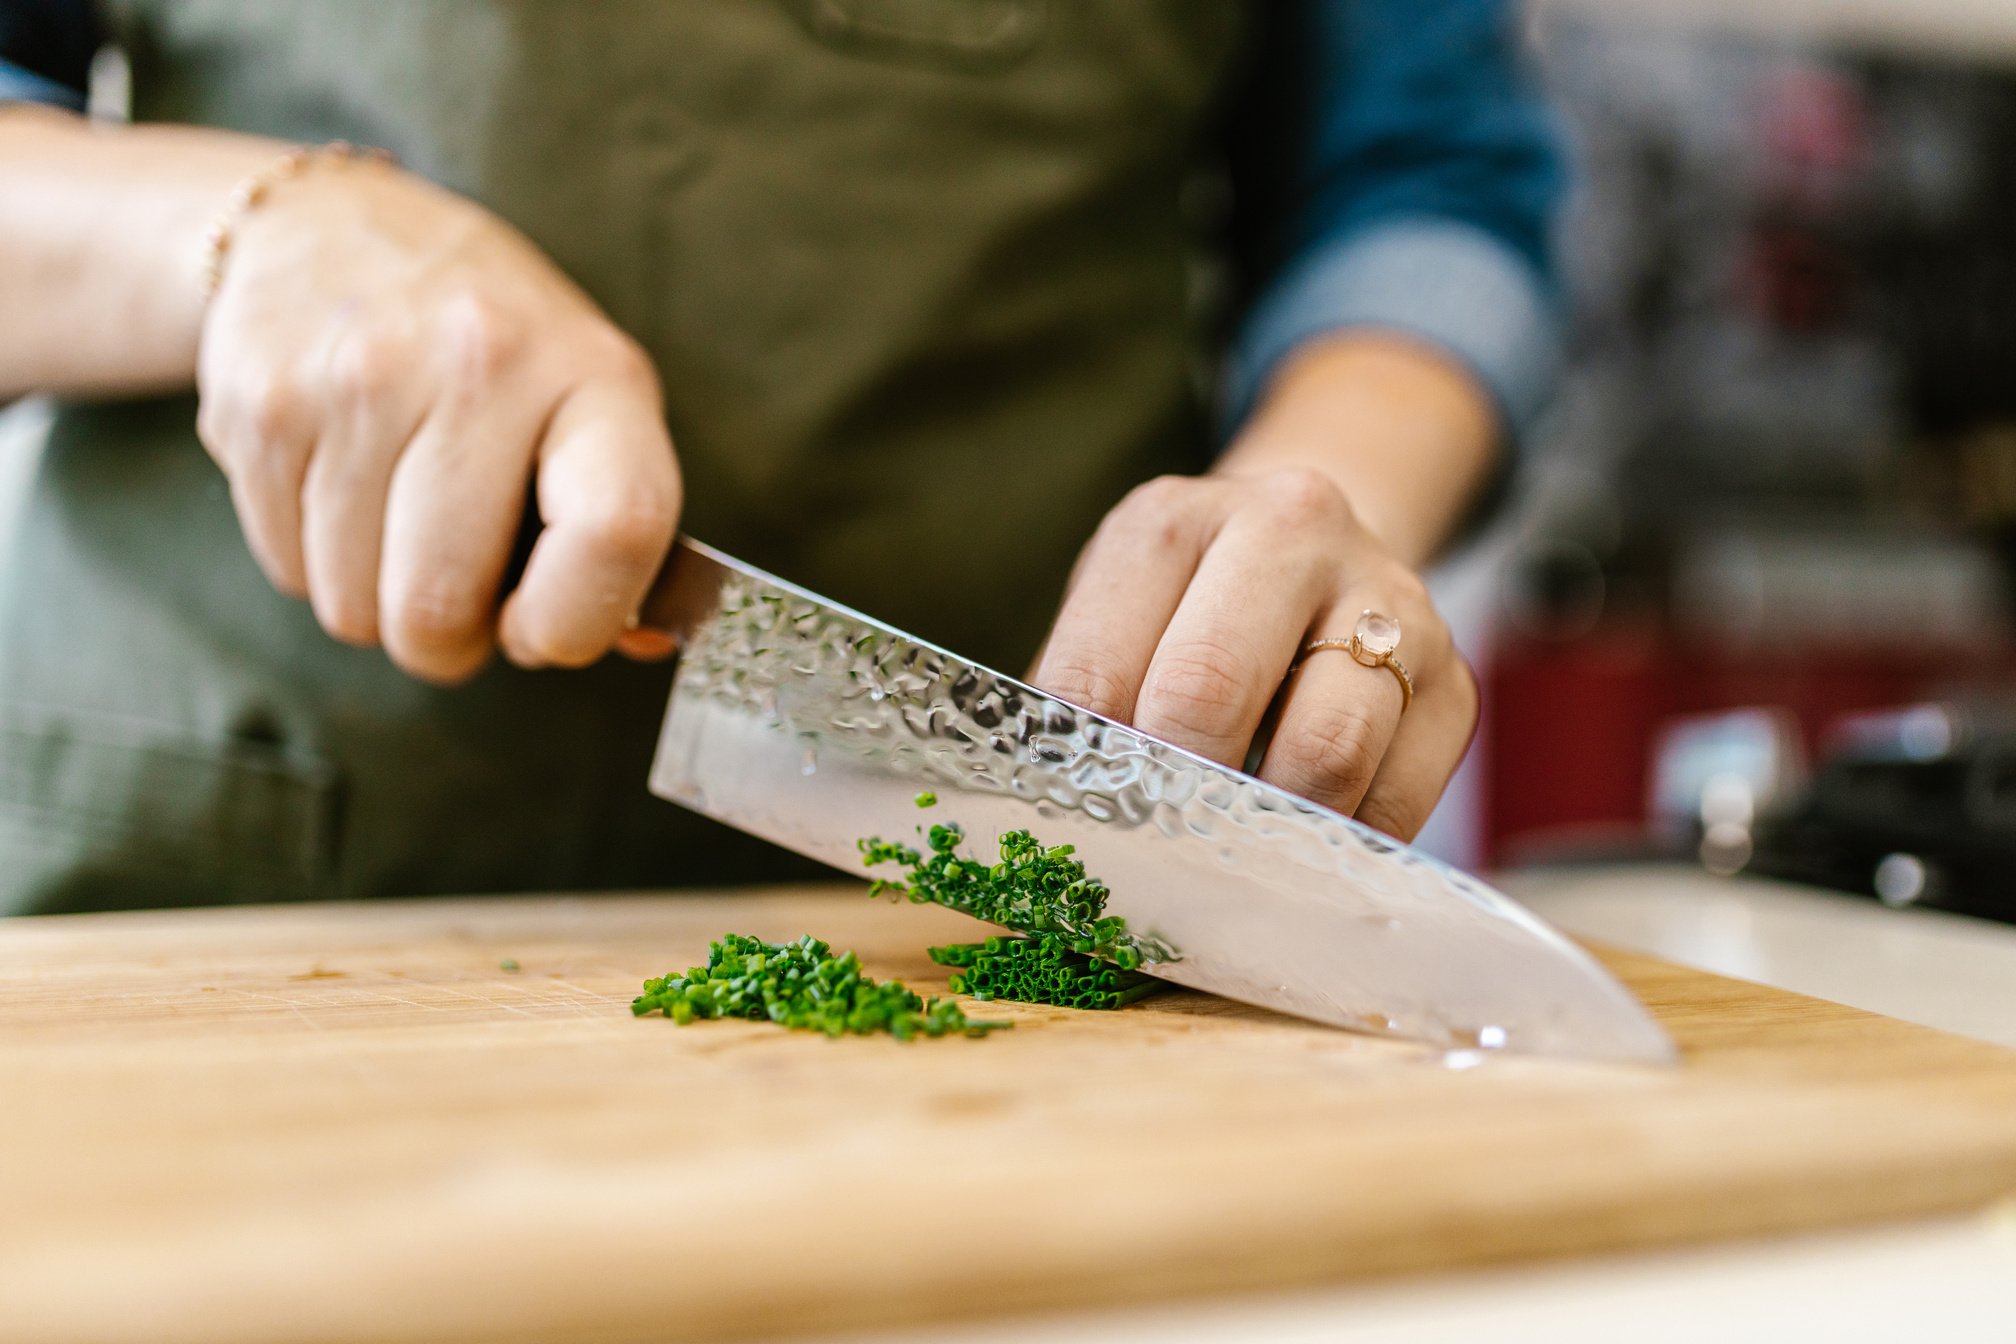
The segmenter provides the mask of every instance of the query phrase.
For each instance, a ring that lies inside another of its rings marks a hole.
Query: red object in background
[[[1758,224],[1746,240],[1747,256],[1739,274],[1741,293],[1746,306],[1771,327],[1779,331],[1809,333],[1830,330],[1851,312],[1855,285],[1854,264],[1844,247],[1802,224]]]
[[[1646,832],[1651,751],[1660,728],[1680,716],[1755,706],[1786,709],[1797,718],[1804,747],[1812,754],[1828,726],[1845,714],[2009,686],[2012,666],[2006,653],[1913,651],[1909,656],[1865,648],[1775,650],[1724,654],[1682,641],[1666,630],[1645,629],[1594,634],[1570,643],[1504,642],[1496,649],[1485,673],[1485,844],[1488,863],[1503,864],[1577,835],[1642,836]]]

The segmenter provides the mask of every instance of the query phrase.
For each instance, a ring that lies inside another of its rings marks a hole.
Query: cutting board
[[[923,948],[979,932],[960,915],[870,901],[854,887],[741,894],[436,901],[73,917],[0,923],[0,1339],[28,1342],[695,1340],[1296,1284],[1973,1209],[2016,1190],[2016,1054],[1851,1010],[1618,953],[1600,953],[1673,1032],[1685,1054],[1678,1069],[1607,1067],[1439,1051],[1327,1029],[1185,991],[1109,1014],[998,1004],[975,1008],[1016,1027],[981,1040],[832,1040],[764,1025],[633,1019],[626,1007],[642,978],[703,960],[708,940],[732,929],[778,940],[814,932],[926,992],[945,987]]]

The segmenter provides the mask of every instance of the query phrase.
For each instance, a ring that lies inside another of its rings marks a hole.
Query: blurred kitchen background
[[[2016,0],[1534,0],[1526,19],[1577,161],[1578,187],[1561,235],[1573,319],[1569,366],[1557,404],[1529,447],[1533,468],[1512,512],[1440,577],[1439,589],[1486,683],[1487,718],[1472,759],[1426,843],[1474,868],[1643,856],[1804,877],[1862,894],[2016,916],[2000,872],[2016,868],[2016,720],[2011,627],[2016,561]],[[37,412],[25,405],[0,418],[0,527],[30,464],[6,425]]]
[[[1561,235],[1572,314],[1569,368],[1554,410],[1531,445],[1534,467],[1514,518],[1442,578],[1485,681],[1487,720],[1458,797],[1438,820],[1436,848],[1480,867],[1653,855],[1806,878],[1903,903],[1923,900],[2016,916],[2002,872],[2016,872],[2016,759],[2000,725],[2016,720],[2011,631],[2016,555],[2016,3],[1951,0],[1539,1],[1530,15],[1538,58],[1573,147],[1578,187]]]

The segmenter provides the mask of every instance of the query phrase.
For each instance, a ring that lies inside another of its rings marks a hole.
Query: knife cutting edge
[[[908,840],[918,791],[932,789],[970,837],[1029,829],[1047,844],[1068,843],[1112,892],[1106,910],[1174,955],[1142,968],[1163,979],[1320,1022],[1441,1044],[1619,1062],[1672,1063],[1675,1047],[1632,995],[1580,948],[1493,888],[1354,820],[994,672],[682,537],[643,608],[642,623],[674,634],[683,646],[650,777],[652,792],[853,875],[864,874],[857,841],[866,835]]]

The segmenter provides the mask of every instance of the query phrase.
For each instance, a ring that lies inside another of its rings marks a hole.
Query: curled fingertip
[[[339,642],[353,647],[368,648],[377,647],[382,641],[376,608],[370,604],[348,599],[324,592],[311,593],[310,602],[318,623],[329,636]]]
[[[438,688],[451,689],[465,685],[474,680],[487,666],[490,660],[490,651],[486,649],[478,654],[458,659],[394,657],[394,664],[414,679]]]
[[[1106,717],[1124,721],[1131,717],[1135,707],[1135,689],[1121,674],[1094,658],[1064,655],[1046,659],[1030,676],[1030,684],[1062,700]]]
[[[535,646],[521,638],[501,637],[499,643],[499,649],[505,659],[514,666],[524,671],[538,671],[552,669],[556,664]]]
[[[527,628],[532,623],[521,617],[514,618],[508,606],[500,623],[499,644],[508,659],[516,665],[527,670],[554,669],[580,669],[593,665],[612,651],[621,651],[623,632],[601,636],[591,641],[580,638],[568,641],[549,629]]]
[[[262,573],[272,588],[283,596],[296,601],[306,601],[311,595],[305,572],[301,567],[280,565],[270,556],[255,550],[254,557]]]
[[[1409,844],[1415,839],[1425,822],[1425,812],[1377,796],[1368,796],[1352,814],[1355,819],[1375,830]]]
[[[533,671],[546,669],[551,664],[524,634],[514,599],[507,601],[500,614],[498,625],[497,646],[506,661],[523,670]]]

